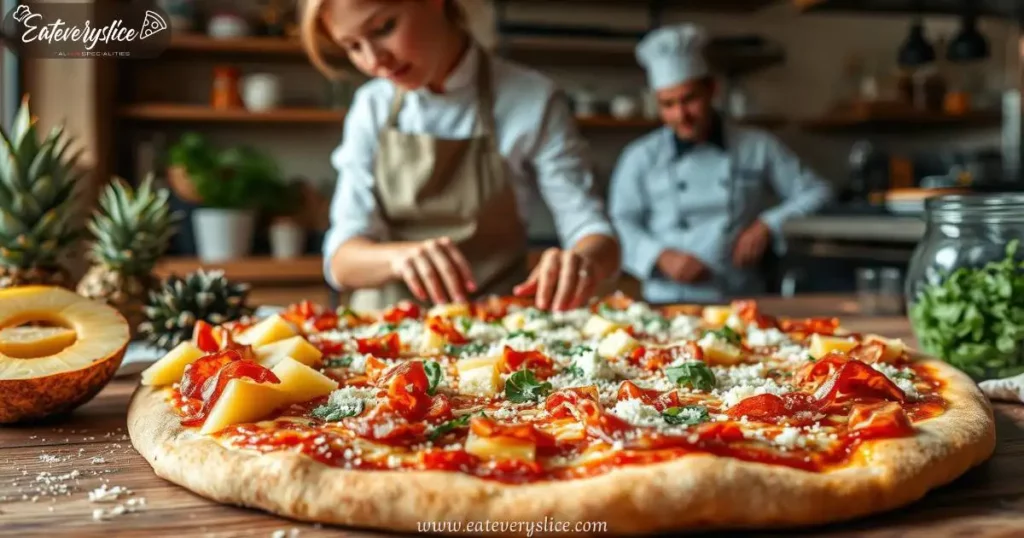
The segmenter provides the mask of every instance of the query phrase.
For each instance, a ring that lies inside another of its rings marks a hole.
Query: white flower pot
[[[255,224],[255,215],[254,211],[212,208],[195,209],[192,214],[193,228],[199,259],[205,263],[216,263],[246,257],[251,254]]]
[[[281,220],[273,222],[269,229],[269,238],[272,256],[277,259],[294,259],[300,257],[305,250],[306,244],[306,230],[295,221],[287,220]]]

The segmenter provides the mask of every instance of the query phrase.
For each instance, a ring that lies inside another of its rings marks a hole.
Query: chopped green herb
[[[578,366],[573,361],[568,367],[563,370],[563,373],[567,373],[575,377],[584,377],[584,371]]]
[[[739,346],[742,344],[742,337],[735,331],[731,327],[723,326],[722,328],[715,330],[708,330],[704,332],[705,335],[710,334],[714,335],[719,339],[727,342],[732,345]]]
[[[682,425],[691,426],[703,423],[710,420],[710,416],[706,407],[698,405],[690,405],[682,407],[671,407],[662,412],[662,416],[667,423],[671,425]]]
[[[816,360],[809,352],[806,356],[806,361],[811,362],[816,362]]]
[[[615,317],[620,311],[606,304],[600,304],[598,307],[598,313],[603,317],[607,318],[611,317]]]
[[[443,377],[443,371],[441,365],[434,361],[424,362],[424,368],[428,381],[428,394],[432,396],[435,395],[437,388]]]
[[[505,395],[508,400],[514,403],[521,403],[538,401],[546,396],[552,391],[553,387],[551,383],[547,382],[540,383],[535,377],[532,371],[526,369],[522,369],[512,374],[505,382]]]
[[[349,317],[358,318],[358,314],[350,308],[342,306],[344,307],[339,307],[336,311],[339,317]]]
[[[464,345],[446,344],[444,347],[445,354],[455,357],[460,357],[468,355],[478,355],[487,351],[490,347],[489,345],[481,342],[472,342]]]
[[[448,421],[439,425],[428,434],[428,440],[432,441],[448,433],[458,429],[468,427],[470,420],[476,413],[468,413],[457,418]],[[483,410],[478,414],[485,416]]]
[[[508,333],[508,338],[516,338],[521,336],[530,339],[536,339],[536,334],[532,331],[519,330]]]
[[[378,334],[384,334],[389,333],[395,331],[399,326],[393,323],[382,323],[378,329]]]
[[[524,318],[529,321],[542,320],[546,320],[551,318],[550,313],[534,308],[527,308],[524,313]]]
[[[353,359],[352,355],[349,355],[338,358],[330,359],[324,362],[324,367],[329,368],[335,368],[348,367],[352,365]]]
[[[909,371],[901,371],[894,373],[892,377],[899,379],[904,379],[911,380],[916,377],[914,373]]]
[[[459,318],[459,326],[462,333],[468,333],[471,329],[473,325],[473,320],[467,317]]]
[[[673,383],[684,388],[688,386],[698,390],[709,391],[715,388],[717,381],[713,372],[708,366],[701,362],[686,362],[678,366],[667,367],[664,371],[668,379]]]
[[[555,341],[548,344],[551,352],[559,354],[569,354],[571,347],[571,343],[564,341]]]
[[[345,418],[358,416],[363,412],[365,405],[362,400],[351,400],[340,404],[329,402],[313,409],[311,413],[312,416],[328,422],[334,422]]]
[[[946,274],[943,281],[925,285],[913,299],[909,314],[917,336],[925,351],[946,361],[977,379],[1010,376],[1024,372],[1024,271],[1024,261],[1015,261],[1020,240],[1013,240],[1006,247],[1005,256],[1001,261],[989,263],[979,268],[962,267]]]
[[[583,345],[577,345],[569,351],[569,356],[580,356],[593,351],[593,348]]]

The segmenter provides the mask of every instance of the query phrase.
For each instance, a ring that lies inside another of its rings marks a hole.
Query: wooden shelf
[[[206,270],[223,270],[228,279],[257,284],[324,283],[323,268],[323,258],[319,256],[307,256],[298,259],[282,260],[266,257],[255,257],[214,264],[205,264],[195,258],[167,258],[157,265],[155,272],[158,277],[165,278],[173,274],[181,276],[202,268]]]
[[[791,123],[789,119],[785,117],[777,115],[764,114],[762,115],[752,115],[741,118],[732,119],[733,122],[743,125],[763,128],[764,129],[777,129],[782,128]]]
[[[800,122],[801,129],[822,132],[882,129],[891,130],[907,130],[943,127],[956,128],[998,126],[1001,121],[1001,114],[997,112],[979,111],[959,115],[910,111],[902,114],[852,115],[854,114],[829,116]]]
[[[513,35],[503,37],[499,53],[511,59],[537,65],[614,66],[640,69],[635,56],[635,41],[626,39],[614,39]],[[180,34],[173,36],[169,50],[185,53],[233,54],[267,56],[302,57],[305,53],[299,40],[288,38],[257,37],[234,39],[216,39],[196,34]],[[729,75],[742,75],[780,64],[785,61],[785,54],[780,50],[769,50],[761,48],[744,48],[712,41],[707,50],[708,59],[716,70]],[[347,65],[347,59],[335,48],[327,46],[324,53]]]
[[[947,15],[962,16],[965,0],[790,0],[798,9],[806,13],[861,13],[915,15]],[[969,0],[978,15],[1010,18],[1015,19],[1022,9],[1017,0]]]
[[[341,110],[309,108],[285,108],[264,112],[251,112],[245,109],[235,109],[221,110],[202,105],[163,103],[151,103],[124,106],[118,110],[118,115],[123,118],[144,121],[238,123],[259,123],[340,124],[344,121],[345,112]]]
[[[661,8],[667,10],[675,10],[693,12],[724,12],[731,13],[756,11],[775,3],[778,0],[658,0]],[[511,3],[536,4],[542,3],[547,4],[567,3],[572,4],[617,4],[621,6],[624,2],[620,0],[505,0]],[[636,6],[646,9],[651,2],[634,1]]]

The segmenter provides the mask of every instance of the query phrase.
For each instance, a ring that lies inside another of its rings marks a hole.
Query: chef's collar
[[[723,121],[721,117],[718,113],[713,113],[711,121],[710,130],[707,140],[703,143],[711,144],[723,150],[726,150],[726,145]],[[693,141],[680,139],[673,130],[673,140],[677,158],[681,157],[701,144]]]
[[[476,76],[480,58],[481,51],[475,43],[471,42],[467,49],[464,53],[462,58],[450,74],[445,82],[444,92],[445,94],[456,91],[475,85],[476,81]],[[428,87],[425,86],[415,91],[427,95],[438,95],[431,91]]]

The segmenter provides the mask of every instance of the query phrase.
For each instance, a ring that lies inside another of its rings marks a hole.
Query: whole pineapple
[[[252,315],[253,310],[247,303],[250,286],[245,283],[233,283],[225,277],[223,271],[205,271],[201,269],[184,277],[172,276],[165,280],[159,288],[151,293],[148,306],[144,309],[147,320],[139,326],[139,330],[150,345],[169,351],[182,342],[190,340],[195,324],[201,320],[215,326]]]
[[[116,179],[105,188],[100,200],[100,207],[87,226],[95,239],[90,252],[94,264],[81,281],[77,289],[78,293],[89,298],[103,300],[120,311],[128,321],[134,335],[139,324],[145,321],[144,307],[150,293],[160,282],[152,273],[159,258],[165,253],[182,215],[170,212],[169,191],[165,189],[154,189],[152,174],[143,180],[137,191],[120,179]]]
[[[80,153],[68,154],[72,140],[61,127],[54,128],[44,140],[38,141],[35,119],[31,117],[27,96],[22,102],[9,132],[0,127],[0,243],[0,289],[26,285],[51,285],[71,287],[70,276],[59,260],[78,237],[73,220],[75,199],[73,193],[82,172],[75,169]]]

